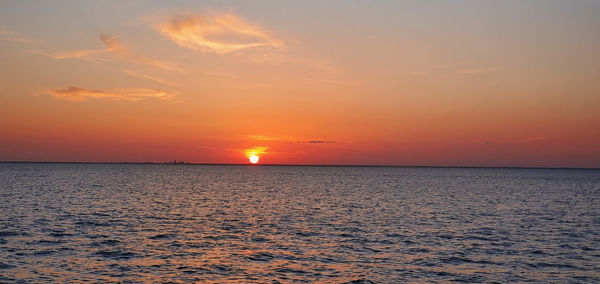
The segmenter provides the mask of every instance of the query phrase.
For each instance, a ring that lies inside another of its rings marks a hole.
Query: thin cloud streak
[[[23,37],[18,34],[14,32],[10,31],[3,26],[0,26],[0,40],[15,42],[22,43],[37,43],[38,41]]]
[[[151,99],[169,100],[175,95],[166,91],[157,89],[135,88],[122,88],[107,90],[94,90],[70,86],[65,89],[49,90],[47,92],[56,98],[70,101],[79,102],[87,101],[90,99],[100,99],[112,101],[126,101],[133,102]]]
[[[267,141],[280,141],[292,139],[291,137],[281,137],[273,136],[255,135],[243,135],[239,136],[250,140]]]
[[[141,74],[139,74],[135,72],[127,70],[122,70],[122,72],[128,75],[133,77],[145,79],[149,80],[162,84],[171,86],[175,86],[175,84],[171,82],[161,79],[152,76]]]
[[[303,144],[332,144],[337,142],[333,140],[315,139],[298,138],[294,137],[286,136],[275,136],[253,135],[243,135],[238,137],[243,137],[251,141],[272,141],[283,142]]]
[[[299,141],[296,143],[307,144],[329,144],[336,143],[336,141],[326,140],[310,140],[306,141]]]
[[[152,66],[163,69],[182,72],[183,70],[164,62],[158,60],[147,58],[143,56],[137,54],[131,51],[125,46],[118,41],[116,37],[103,34],[100,34],[100,40],[106,45],[108,50],[117,54],[131,61],[143,64]]]
[[[109,50],[76,50],[78,51],[73,51],[62,54],[53,55],[47,54],[47,55],[52,57],[55,59],[64,59],[75,58],[79,59],[90,56],[91,55],[109,52]]]
[[[250,23],[236,15],[231,13],[211,13],[213,14],[195,15],[190,14],[173,16],[167,21],[159,25],[157,29],[160,33],[169,38],[180,46],[208,53],[224,54],[251,48],[264,47],[278,48],[283,47],[283,42],[274,39],[263,29]]]
[[[90,55],[97,54],[107,52],[100,50],[86,50],[72,51],[64,53],[59,54],[55,54],[40,50],[27,50],[28,53],[34,54],[38,54],[44,56],[49,57],[56,60],[70,59],[72,58],[89,61],[95,63],[99,62],[95,59]]]
[[[456,73],[461,74],[470,74],[483,73],[492,72],[497,70],[497,68],[487,68],[483,69],[469,69],[457,70]]]
[[[30,52],[47,56],[57,60],[68,59],[75,58],[95,62],[96,60],[92,59],[95,55],[107,53],[114,53],[126,60],[141,64],[147,65],[166,70],[173,71],[183,72],[184,70],[165,62],[145,57],[134,52],[120,42],[116,37],[103,34],[98,38],[106,45],[106,49],[87,49],[71,51],[59,54],[53,54],[43,51],[30,51]]]
[[[332,140],[318,139],[314,139],[303,137],[281,136],[274,136],[258,135],[247,135],[225,136],[207,136],[203,139],[226,140],[231,140],[239,142],[256,142],[260,143],[265,142],[281,142],[286,143],[309,144],[326,144],[337,143],[337,141]]]

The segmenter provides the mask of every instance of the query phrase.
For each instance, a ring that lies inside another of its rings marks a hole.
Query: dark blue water
[[[95,282],[102,281],[189,282],[193,281],[258,283],[317,282],[342,283],[351,281],[385,283],[434,281],[501,282],[535,281],[540,282],[600,282],[600,170],[493,169],[358,167],[226,166],[177,165],[35,164],[0,164],[0,282]]]

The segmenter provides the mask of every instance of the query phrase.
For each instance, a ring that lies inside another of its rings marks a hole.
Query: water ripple
[[[359,283],[446,282],[600,282],[600,171],[588,170],[388,168],[350,167],[287,167],[56,164],[0,164],[0,282],[195,282],[282,283],[294,282]]]

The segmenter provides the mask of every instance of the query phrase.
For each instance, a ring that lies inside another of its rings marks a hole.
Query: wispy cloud
[[[134,77],[141,78],[149,80],[162,84],[171,86],[175,86],[175,84],[171,82],[158,78],[151,76],[137,73],[132,71],[126,70],[122,70],[122,72],[130,76]]]
[[[37,41],[27,38],[23,37],[16,33],[8,30],[5,26],[0,26],[0,40],[16,42],[21,43],[36,43]]]
[[[155,29],[160,33],[178,45],[187,48],[207,54],[217,54],[222,55],[231,54],[248,63],[255,64],[279,66],[293,66],[299,68],[309,68],[319,72],[335,74],[339,75],[343,71],[327,61],[310,58],[306,58],[295,53],[294,46],[289,47],[287,43],[297,44],[297,42],[291,41],[286,42],[273,36],[272,32],[241,17],[231,12],[212,12],[201,14],[179,14],[166,18],[155,25]],[[331,79],[329,83],[343,83]]]
[[[241,136],[236,136],[238,137],[252,141],[291,141],[295,139],[294,137],[282,136],[274,136],[256,135],[239,135]]]
[[[103,34],[100,34],[100,40],[106,45],[108,50],[117,54],[128,60],[142,64],[153,66],[158,68],[165,69],[173,71],[183,71],[183,70],[168,63],[163,62],[158,60],[148,58],[140,55],[133,52],[128,48],[124,45],[119,42],[115,36],[111,36]]]
[[[287,136],[276,136],[254,135],[243,135],[239,136],[249,141],[269,141],[286,142],[290,143],[311,144],[324,144],[335,143],[337,142],[332,140],[318,139],[312,139],[302,138]]]
[[[94,55],[108,53],[113,53],[118,55],[122,58],[129,61],[141,64],[152,66],[161,69],[172,71],[177,71],[181,72],[184,70],[169,63],[158,60],[145,57],[132,51],[118,40],[117,37],[101,34],[99,38],[107,47],[104,49],[89,49],[77,50],[55,54],[42,51],[30,51],[33,53],[40,54],[51,57],[58,60],[63,59],[70,59],[72,58],[86,60],[94,62],[97,60],[93,59]]]
[[[78,58],[82,58],[87,57],[91,55],[97,54],[104,53],[108,52],[108,50],[76,50],[78,51],[73,51],[61,54],[52,55],[45,53],[48,55],[54,58],[55,59],[59,59]]]
[[[251,135],[246,135],[224,136],[207,136],[203,138],[207,139],[226,140],[231,140],[239,142],[250,142],[259,144],[260,143],[280,142],[287,143],[310,144],[321,144],[338,143],[333,140],[319,139],[315,139],[304,137],[280,136],[274,136],[253,134]]]
[[[135,88],[122,88],[107,90],[94,90],[70,86],[70,87],[64,89],[50,90],[46,92],[58,99],[81,102],[91,99],[100,99],[114,101],[128,101],[132,102],[136,101],[140,101],[148,99],[152,99],[169,100],[175,95],[166,91],[157,89]]]
[[[70,59],[72,58],[87,61],[93,63],[98,63],[101,61],[97,58],[92,55],[109,52],[105,50],[80,50],[57,54],[39,50],[28,50],[27,52],[34,54],[38,54],[52,58],[56,60]]]
[[[244,150],[246,156],[249,157],[253,155],[257,155],[259,156],[268,152],[269,147],[261,146],[255,146],[257,147],[249,148]]]
[[[336,143],[336,141],[326,140],[309,140],[305,141],[298,141],[297,143],[314,144],[323,144]]]
[[[486,68],[482,69],[467,69],[457,70],[456,73],[461,74],[468,74],[483,73],[492,72],[497,70],[497,68]]]
[[[229,53],[250,48],[265,47],[269,47],[276,48],[283,47],[283,42],[273,39],[266,30],[250,23],[238,16],[232,13],[213,13],[209,14],[196,15],[190,14],[173,16],[168,21],[164,22],[157,27],[158,31],[179,45],[185,47],[196,50],[221,54]]]

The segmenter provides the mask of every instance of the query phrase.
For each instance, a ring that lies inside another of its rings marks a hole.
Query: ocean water
[[[0,282],[216,282],[267,283],[310,282],[339,283],[387,283],[443,281],[481,282],[600,282],[600,170],[436,168],[170,165],[75,164],[0,164]]]

